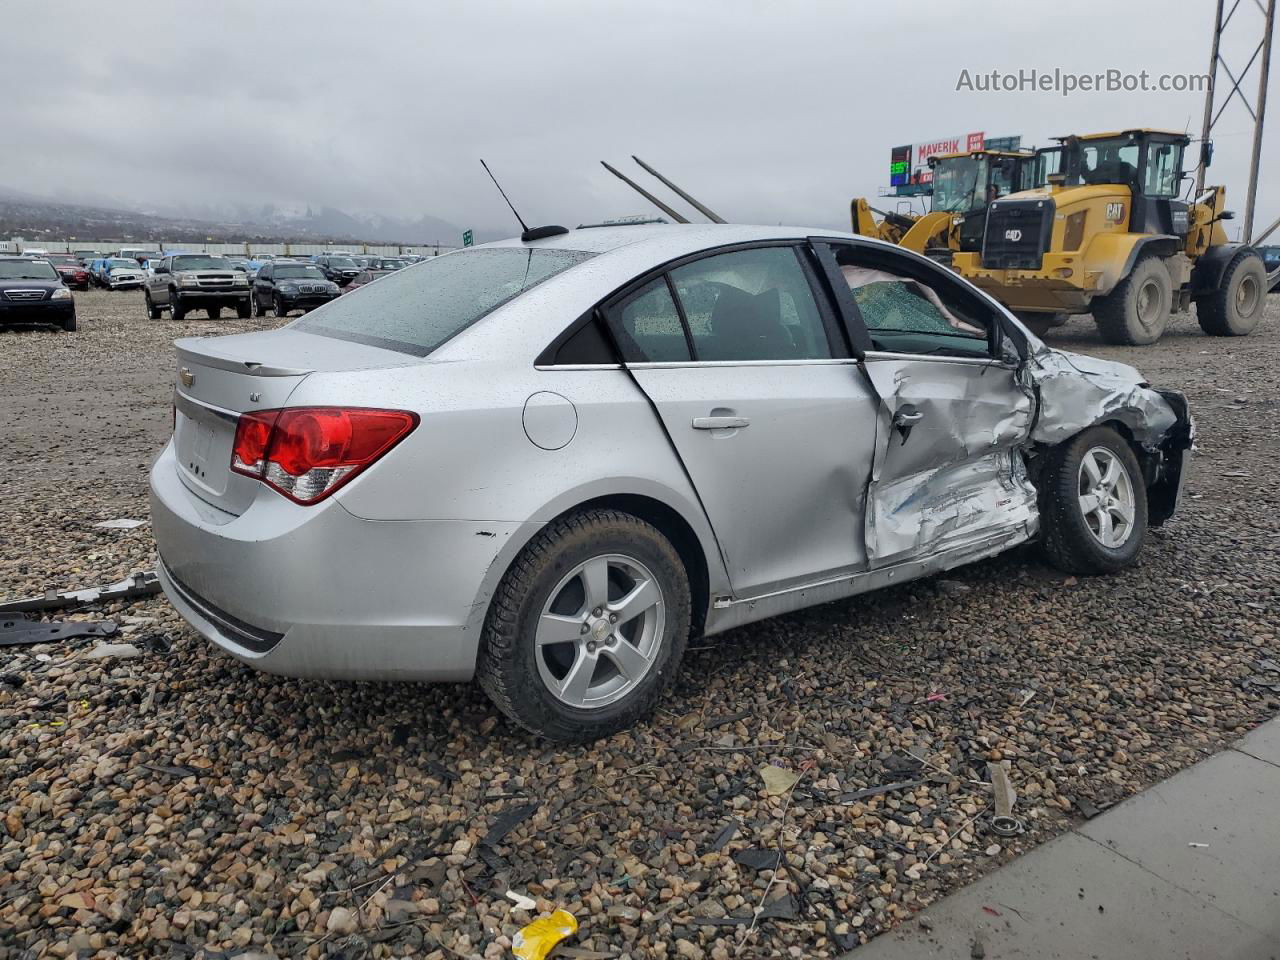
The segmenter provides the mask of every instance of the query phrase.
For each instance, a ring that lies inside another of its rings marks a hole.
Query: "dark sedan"
[[[340,291],[337,284],[327,279],[318,266],[299,262],[268,262],[261,267],[253,282],[251,299],[255,316],[263,316],[272,309],[279,318],[296,309],[306,311],[322,305],[337,297]]]
[[[51,324],[69,332],[77,330],[77,322],[73,297],[57,271],[48,261],[14,257],[0,257],[0,325],[19,324]]]

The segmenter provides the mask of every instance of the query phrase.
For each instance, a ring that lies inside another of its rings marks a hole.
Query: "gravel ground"
[[[260,674],[212,652],[158,597],[78,616],[119,620],[140,657],[90,660],[91,640],[0,650],[0,959],[51,956],[507,957],[512,934],[535,915],[503,896],[509,890],[572,913],[582,926],[558,957],[834,957],[1089,813],[1170,775],[1280,711],[1280,677],[1262,662],[1279,660],[1280,298],[1273,297],[1262,329],[1247,340],[1209,340],[1184,316],[1154,348],[1105,348],[1081,319],[1050,336],[1059,345],[1138,364],[1154,382],[1187,390],[1200,428],[1199,449],[1181,515],[1151,537],[1140,565],[1115,577],[1076,580],[1041,565],[1030,548],[923,582],[755,625],[691,648],[674,692],[654,719],[592,747],[547,747],[512,727],[472,687],[300,682]],[[78,293],[81,333],[1,332],[0,585],[8,596],[111,582],[155,562],[149,529],[99,530],[99,520],[146,517],[145,470],[168,434],[173,337],[271,326],[276,321],[145,321],[140,293]],[[1026,834],[1005,840],[990,833],[986,763],[1008,759]],[[768,764],[800,779],[771,796],[759,771]],[[879,796],[849,798],[866,787],[920,780]]]

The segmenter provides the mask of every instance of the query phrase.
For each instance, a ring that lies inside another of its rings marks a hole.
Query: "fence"
[[[394,256],[404,254],[431,256],[457,249],[453,246],[438,244],[383,245],[371,244],[264,243],[238,242],[223,243],[207,242],[114,240],[94,241],[58,240],[12,238],[8,240],[0,240],[0,253],[17,254],[29,249],[39,249],[51,253],[69,253],[75,250],[94,250],[108,254],[124,247],[142,248],[170,253],[206,253],[214,255],[233,255],[250,256],[260,253],[282,255],[311,255],[333,250],[340,250],[354,254]]]

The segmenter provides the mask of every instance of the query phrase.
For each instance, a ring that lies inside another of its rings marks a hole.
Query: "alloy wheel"
[[[1098,446],[1086,451],[1079,469],[1078,500],[1081,512],[1092,535],[1100,544],[1110,549],[1119,549],[1127,542],[1134,529],[1136,502],[1132,480],[1124,464],[1114,452],[1104,447]]]
[[[665,605],[661,587],[651,571],[637,559],[621,554],[609,554],[580,562],[554,587],[538,618],[535,639],[535,654],[539,675],[549,692],[565,705],[581,709],[602,708],[627,696],[648,674],[660,652],[665,621]]]

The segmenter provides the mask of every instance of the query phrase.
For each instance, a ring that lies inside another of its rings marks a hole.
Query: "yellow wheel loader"
[[[955,250],[980,248],[985,211],[992,200],[1044,182],[1036,178],[1038,154],[1028,151],[978,150],[929,158],[933,176],[932,210],[922,215],[908,215],[877,210],[864,198],[855,198],[851,204],[851,216],[854,233],[888,241],[945,262]]]
[[[1043,186],[1005,196],[989,205],[980,249],[955,253],[952,268],[1003,302],[1037,330],[1063,322],[1068,315],[1092,313],[1103,340],[1116,344],[1148,344],[1160,339],[1171,314],[1195,306],[1201,328],[1211,336],[1241,336],[1253,331],[1264,311],[1267,278],[1260,254],[1251,246],[1229,242],[1221,222],[1233,216],[1225,208],[1225,188],[1209,186],[1198,198],[1180,200],[1184,154],[1191,140],[1185,133],[1142,129],[1059,138],[1061,167]],[[1212,149],[1205,143],[1200,161],[1208,163]]]

